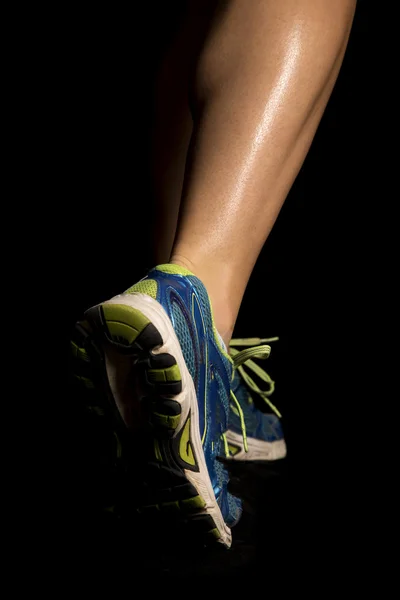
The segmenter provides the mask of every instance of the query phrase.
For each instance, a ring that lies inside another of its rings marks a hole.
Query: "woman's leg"
[[[174,149],[174,159],[181,166],[174,171],[174,185],[163,180],[163,193],[170,203],[168,220],[163,219],[165,231],[158,239],[163,247],[158,256],[167,258],[169,245],[173,242],[169,260],[194,272],[205,284],[212,302],[216,325],[225,342],[229,343],[246,286],[260,251],[274,224],[285,199],[305,158],[336,81],[345,51],[357,0],[280,0],[252,0],[251,4],[242,0],[229,0],[217,8],[198,55],[191,54],[185,68],[192,66],[190,92],[193,128],[187,160],[185,150],[191,127],[187,112]],[[176,191],[183,183],[178,226],[174,237],[178,201]],[[184,102],[179,113],[185,115]]]
[[[214,331],[209,299],[213,307],[214,324],[228,345],[250,273],[308,150],[338,74],[352,21],[356,0],[251,0],[226,0],[210,22],[203,44],[188,57],[187,74],[191,74],[190,94],[193,126],[188,155],[186,150],[191,128],[188,117],[179,132],[171,128],[181,152],[164,143],[173,156],[170,173],[161,164],[165,178],[164,208],[174,216],[161,223],[168,235],[155,241],[169,263],[153,269],[126,292],[86,311],[84,321],[78,322],[72,347],[78,384],[90,390],[89,402],[93,402],[92,392],[107,379],[106,392],[93,396],[101,404],[89,413],[102,418],[117,407],[118,417],[110,418],[119,440],[127,440],[120,416],[130,432],[144,471],[134,470],[139,482],[137,503],[144,516],[156,513],[171,518],[171,509],[184,513],[184,521],[192,524],[194,532],[230,547],[231,529],[240,516],[240,502],[230,497],[227,474],[217,457],[229,454],[227,432],[230,428],[230,408],[232,401],[239,417],[244,451],[248,442],[239,401],[232,388],[235,372],[250,356],[247,352],[229,356]],[[257,356],[267,356],[269,348],[264,345],[257,349]],[[103,401],[111,395],[114,403]]]

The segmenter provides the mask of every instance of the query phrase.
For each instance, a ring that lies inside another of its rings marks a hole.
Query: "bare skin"
[[[205,29],[204,43],[200,48],[198,37],[182,61],[182,47],[192,39],[190,19],[169,60],[174,61],[177,77],[186,75],[189,87],[190,107],[185,103],[186,91],[184,85],[174,90],[179,92],[180,128],[171,129],[172,137],[164,130],[163,147],[174,159],[166,166],[164,152],[155,153],[164,176],[159,177],[160,220],[165,233],[158,240],[157,262],[169,262],[186,267],[196,274],[205,284],[211,299],[216,326],[228,346],[244,293],[254,265],[306,156],[335,84],[344,57],[357,0],[250,0],[227,0]]]

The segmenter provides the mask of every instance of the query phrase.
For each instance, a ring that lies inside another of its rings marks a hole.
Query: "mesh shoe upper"
[[[230,526],[236,523],[241,513],[241,501],[227,492],[228,474],[216,457],[225,455],[223,436],[228,427],[230,396],[232,372],[232,361],[222,347],[215,332],[208,294],[202,282],[192,274],[186,273],[184,269],[178,269],[173,265],[163,265],[151,270],[146,278],[129,289],[127,293],[146,293],[156,299],[163,307],[171,320],[182,350],[186,365],[194,383],[198,402],[200,435],[207,467],[215,495],[225,521]]]

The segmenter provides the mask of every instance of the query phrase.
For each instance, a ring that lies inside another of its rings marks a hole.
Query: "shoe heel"
[[[144,460],[141,488],[133,492],[138,496],[132,500],[141,519],[153,528],[155,523],[159,526],[167,524],[172,536],[183,523],[185,528],[189,525],[191,536],[205,544],[219,542],[221,535],[212,517],[205,511],[206,502],[192,483],[187,479],[184,469],[191,466],[190,417],[183,423],[182,406],[175,398],[182,392],[182,377],[176,359],[169,353],[159,352],[164,342],[159,330],[141,310],[129,305],[114,303],[106,303],[87,310],[85,314],[93,329],[95,337],[102,336],[106,354],[108,344],[122,356],[129,360],[136,378],[140,380],[141,413],[144,417],[144,429],[138,435],[138,452]],[[193,469],[197,468],[193,457]],[[136,471],[135,478],[140,474]]]

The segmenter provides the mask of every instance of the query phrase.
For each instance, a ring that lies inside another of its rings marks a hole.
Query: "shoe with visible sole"
[[[287,450],[280,419],[280,414],[269,399],[274,390],[274,383],[268,374],[251,359],[247,358],[246,367],[251,370],[268,386],[266,390],[260,389],[251,377],[245,372],[241,363],[241,358],[246,350],[239,351],[238,347],[246,346],[250,357],[266,358],[269,354],[266,346],[259,345],[275,341],[279,338],[271,338],[262,340],[257,338],[249,338],[247,339],[232,339],[230,345],[230,352],[236,367],[232,387],[232,391],[240,406],[240,410],[235,403],[231,402],[231,406],[228,430],[226,434],[230,452],[230,458],[239,461],[275,461],[286,457]],[[257,407],[251,394],[260,396],[265,402],[265,407],[269,406],[276,414],[272,412],[264,412]],[[243,435],[243,420],[244,418],[247,443]],[[260,353],[260,347],[265,349],[264,354]]]
[[[203,543],[217,542],[229,549],[232,541],[231,529],[240,519],[242,502],[227,491],[228,474],[218,456],[227,456],[229,452],[225,436],[228,425],[233,363],[215,328],[208,294],[202,282],[186,269],[173,265],[160,265],[149,272],[147,276],[124,293],[87,310],[82,321],[77,323],[72,343],[75,379],[85,388],[89,412],[97,418],[111,420],[114,458],[129,462],[137,460],[140,466],[132,470],[132,476],[142,480],[138,489],[136,510],[145,518],[184,522],[194,536],[199,536]]]

